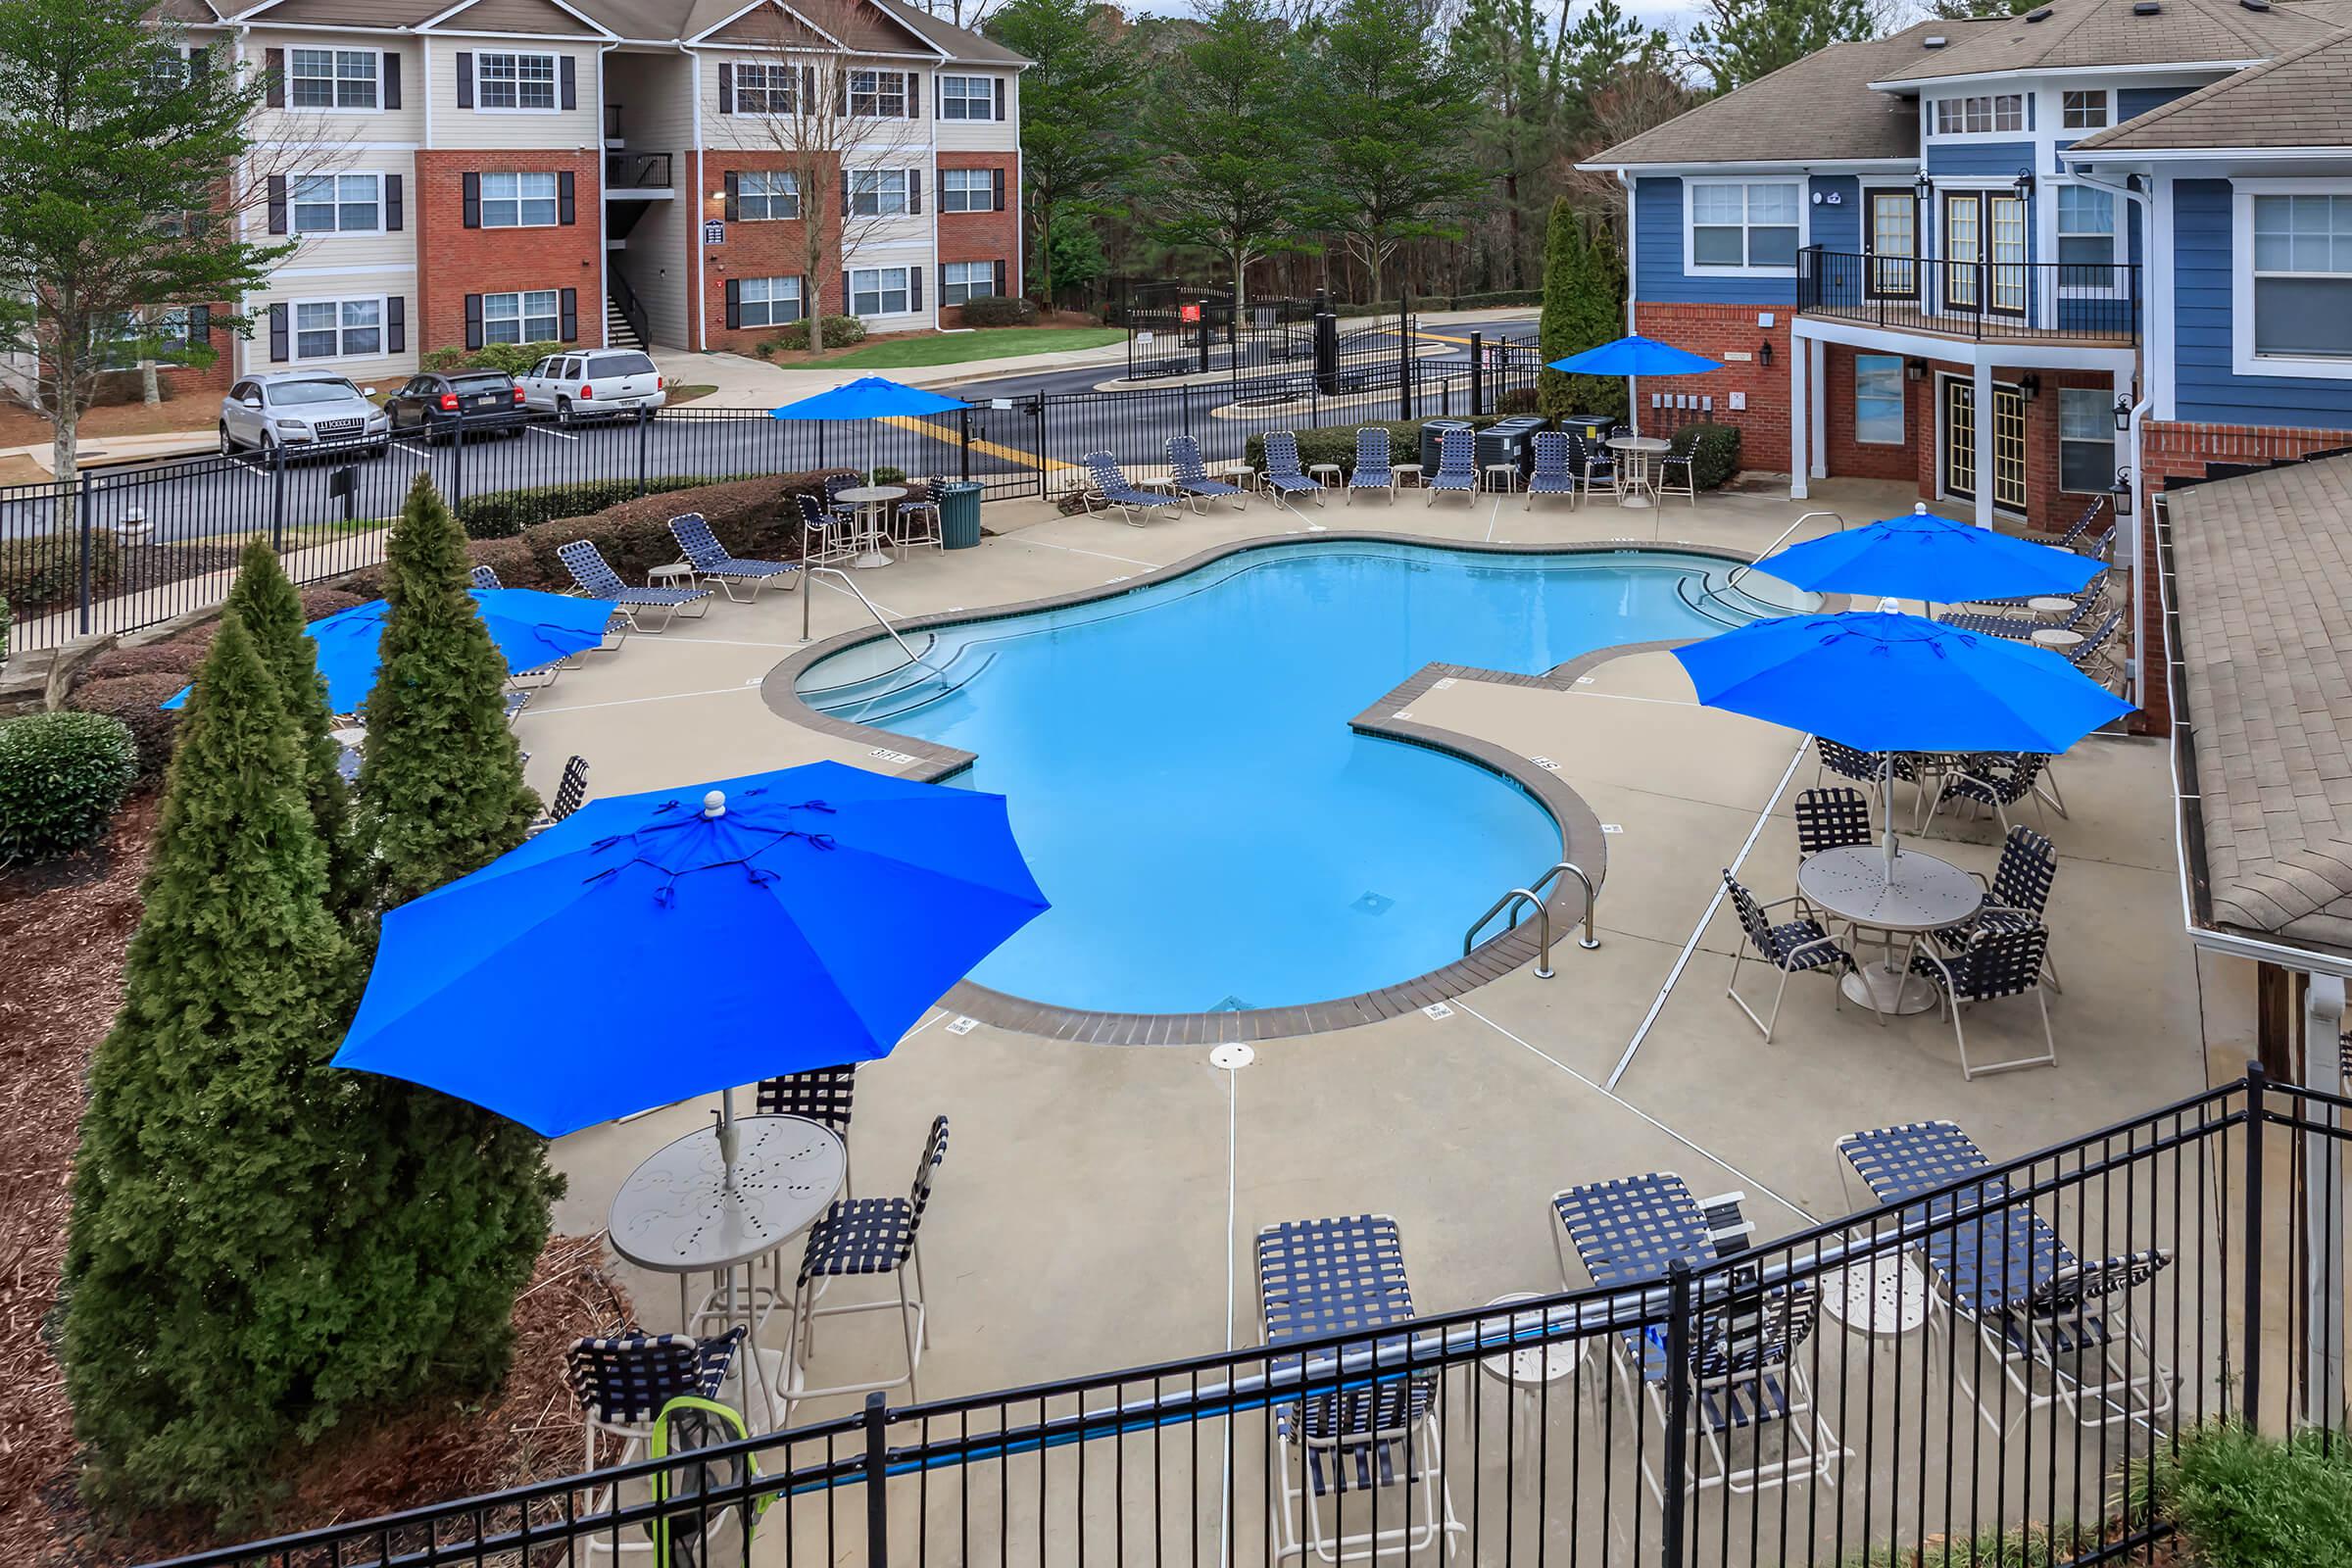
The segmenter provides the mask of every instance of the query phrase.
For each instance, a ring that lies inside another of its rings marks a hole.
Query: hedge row
[[[18,616],[28,618],[78,604],[80,553],[77,535],[47,533],[10,538],[0,549],[0,597],[9,601]],[[123,556],[113,530],[104,527],[90,529],[90,580],[93,597],[104,597],[120,590]]]
[[[477,540],[512,538],[535,523],[592,514],[638,498],[641,489],[633,478],[613,478],[489,492],[468,498],[460,509],[461,520],[468,537]],[[650,494],[743,481],[756,474],[656,476],[645,481],[643,493]]]
[[[1020,295],[985,296],[968,300],[962,308],[962,324],[975,328],[987,328],[1028,325],[1035,321],[1039,312],[1033,303]]]
[[[822,318],[825,349],[829,350],[851,346],[863,341],[868,335],[864,321],[855,317],[827,316]],[[764,360],[780,350],[805,350],[808,348],[808,328],[806,319],[786,325],[770,338],[760,340],[753,351]]]

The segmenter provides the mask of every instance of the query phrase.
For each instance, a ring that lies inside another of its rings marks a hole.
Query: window
[[[796,98],[800,68],[788,65],[738,64],[733,73],[736,113],[752,115],[790,115],[796,112]]]
[[[2000,94],[1936,100],[1935,106],[1935,131],[1939,135],[2023,131],[2025,127],[2025,97],[2021,94]]]
[[[1800,198],[1795,182],[1693,182],[1690,185],[1690,264],[1700,268],[1792,269],[1799,243]]]
[[[524,226],[549,226],[558,223],[558,177],[556,173],[484,172],[480,180],[480,224],[484,227]]]
[[[745,327],[784,325],[801,319],[804,315],[801,278],[795,277],[742,278],[739,288],[740,324]]]
[[[343,232],[378,232],[382,227],[381,175],[372,174],[298,175],[289,181],[291,231],[296,234]]]
[[[483,53],[476,56],[477,103],[482,109],[537,111],[555,110],[558,103],[557,58],[551,54]]]
[[[2111,490],[2116,483],[2116,448],[2113,408],[2107,392],[2097,388],[2061,388],[2059,398],[2060,485],[2065,492],[2095,493]]]
[[[908,274],[906,268],[858,270],[851,274],[852,314],[860,317],[902,314],[909,311]]]
[[[949,213],[994,211],[995,172],[987,169],[952,169],[941,171],[940,210]]]
[[[906,74],[898,72],[853,71],[849,75],[850,111],[853,116],[871,118],[905,118],[906,114]]]
[[[1903,445],[1907,439],[1902,357],[1857,353],[1855,357],[1855,438],[1858,443]]]
[[[737,175],[737,216],[740,220],[787,220],[800,218],[800,204],[796,173],[781,172],[745,172]]]
[[[995,80],[991,77],[941,75],[940,80],[940,102],[939,119],[951,121],[981,121],[995,119]]]
[[[990,297],[995,294],[995,263],[991,262],[946,263],[942,269],[941,289],[941,304],[949,306],[961,305],[970,299]]]
[[[862,217],[903,215],[908,212],[906,172],[901,170],[853,172],[850,176],[851,213]]]
[[[150,92],[157,97],[167,96],[184,87],[191,80],[190,49],[183,47],[160,51],[150,60],[147,85]]]
[[[381,354],[383,300],[375,298],[296,302],[293,308],[294,355],[297,361]]]
[[[298,109],[372,110],[378,106],[377,85],[380,60],[376,51],[302,48],[289,50],[289,106]]]
[[[1873,259],[1869,274],[1869,294],[1873,297],[1912,298],[1917,293],[1917,254],[1918,201],[1909,189],[1874,189],[1866,192],[1869,216],[1868,246]]]
[[[551,289],[483,295],[482,300],[482,329],[484,342],[495,343],[542,342],[557,339],[561,333],[558,291]]]
[[[2352,194],[2258,194],[2251,196],[2252,265],[2250,277],[2253,356],[2352,360]]]
[[[2058,185],[2056,211],[2060,287],[2106,289],[2117,284],[2114,263],[2117,259],[2116,210],[2113,192],[2087,185]]]
[[[2093,129],[2107,126],[2110,122],[2109,95],[2106,89],[2069,90],[2062,93],[2062,125],[2068,129]]]

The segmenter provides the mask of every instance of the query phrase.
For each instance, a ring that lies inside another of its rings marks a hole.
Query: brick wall
[[[1017,157],[1010,153],[939,153],[938,170],[1004,170],[1005,201],[1004,210],[955,214],[940,206],[937,226],[939,263],[984,262],[1004,264],[1005,292],[1019,293],[1021,279],[1019,226],[1020,213]],[[961,310],[956,306],[939,313],[942,325],[960,325]],[[944,301],[945,271],[938,273]],[[945,182],[943,178],[934,184],[944,194]]]
[[[1863,443],[1855,439],[1854,370],[1856,350],[1833,343],[1824,348],[1825,422],[1828,430],[1827,466],[1832,475],[1867,477],[1918,484],[1929,478],[1933,458],[1933,401],[1927,394],[1929,382],[1904,380],[1906,437],[1902,444]],[[1924,462],[1920,455],[1923,446],[1930,455]]]
[[[416,233],[418,296],[410,328],[412,349],[418,353],[466,344],[465,295],[565,287],[577,290],[578,342],[591,346],[603,343],[605,285],[600,254],[601,156],[594,151],[433,151],[416,153],[412,219]],[[464,225],[463,175],[467,172],[565,172],[574,175],[574,222],[558,226],[468,228]]]
[[[167,399],[198,399],[202,404],[200,423],[211,423],[217,412],[213,406],[235,380],[238,337],[225,326],[214,325],[208,342],[215,356],[208,366],[158,367]],[[216,320],[230,308],[223,304],[211,307]]]
[[[2352,445],[2352,434],[2343,430],[2283,426],[2244,426],[2146,419],[2141,423],[2141,467],[2149,483],[2158,487],[2165,478],[2202,478],[2210,463],[2260,466]]]
[[[1642,377],[1636,383],[1644,420],[1651,419],[1650,401],[1652,394],[1687,394],[1714,398],[1714,420],[1741,429],[1743,467],[1766,472],[1787,472],[1790,455],[1789,392],[1790,309],[1784,305],[1721,305],[1663,302],[1636,302],[1637,332],[1720,362],[1722,369],[1698,375]],[[1744,393],[1745,411],[1732,411],[1731,393]],[[1769,342],[1774,362],[1767,368],[1756,355]],[[1757,325],[1761,314],[1771,314],[1775,324],[1768,328]],[[1730,359],[1733,353],[1750,356],[1744,360]]]
[[[826,211],[826,247],[819,277],[808,279],[807,224],[801,220],[737,220],[727,223],[725,244],[704,248],[705,284],[703,308],[707,348],[746,354],[778,330],[772,325],[726,327],[726,283],[730,278],[804,277],[804,306],[814,291],[821,290],[821,309],[828,317],[847,314],[842,288],[839,241],[839,173],[829,171],[818,180],[815,192],[804,192],[803,212],[810,211],[810,200],[833,203]],[[705,153],[705,218],[719,218],[724,206],[709,203],[709,192],[724,190],[728,173],[791,170],[801,162],[798,155],[778,149],[710,150]]]

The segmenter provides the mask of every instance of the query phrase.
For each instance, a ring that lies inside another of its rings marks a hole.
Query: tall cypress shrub
[[[1565,196],[1554,199],[1547,224],[1544,268],[1544,297],[1539,325],[1540,346],[1546,367],[1538,373],[1538,413],[1550,420],[1572,412],[1591,412],[1575,407],[1574,388],[1590,378],[1572,376],[1549,368],[1548,364],[1592,345],[1576,343],[1575,298],[1583,269],[1584,234]]]

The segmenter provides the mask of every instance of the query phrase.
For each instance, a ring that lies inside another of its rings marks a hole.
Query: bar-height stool
[[[838,1202],[810,1229],[793,1298],[793,1358],[787,1372],[787,1418],[793,1400],[890,1389],[904,1384],[914,1398],[921,1349],[927,1346],[927,1319],[917,1240],[949,1136],[948,1117],[936,1116],[906,1198],[848,1199]],[[906,1357],[905,1374],[885,1379],[818,1387],[800,1386],[813,1353],[813,1329],[817,1317],[893,1309],[900,1314]],[[817,1304],[826,1286],[835,1278],[890,1276],[896,1287],[895,1298],[824,1306]],[[906,1271],[912,1267],[915,1294],[906,1293]]]

